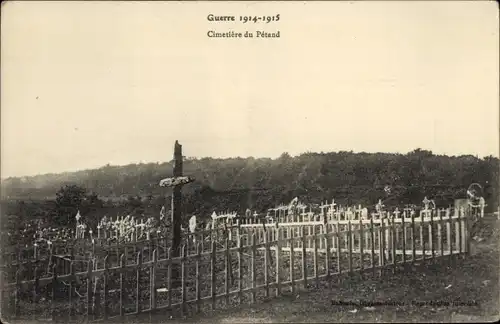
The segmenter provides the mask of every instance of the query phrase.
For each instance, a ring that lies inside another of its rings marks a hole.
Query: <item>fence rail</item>
[[[2,276],[1,311],[15,319],[30,315],[40,317],[47,316],[53,319],[97,321],[166,309],[170,312],[178,311],[183,314],[209,309],[215,309],[241,303],[253,303],[263,298],[295,292],[318,283],[323,278],[348,274],[371,272],[375,274],[391,269],[394,273],[403,264],[451,259],[468,254],[470,225],[465,213],[444,213],[385,219],[334,220],[323,217],[323,222],[317,221],[296,225],[295,223],[253,226],[249,224],[228,228],[233,236],[222,236],[210,231],[204,231],[187,237],[179,257],[172,257],[171,250],[153,240],[117,256],[111,250],[105,251],[107,255],[102,260],[96,255],[87,262],[85,271],[77,271],[77,264],[71,261],[68,273],[61,273],[54,263],[49,276],[41,277],[38,265],[27,273],[33,277],[23,279],[27,266],[23,265],[17,269],[13,282],[9,282]],[[179,277],[173,278],[173,269],[178,269]]]

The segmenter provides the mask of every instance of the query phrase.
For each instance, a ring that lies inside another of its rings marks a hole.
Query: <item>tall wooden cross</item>
[[[173,258],[180,255],[180,251],[179,249],[181,241],[181,224],[182,192],[182,186],[195,180],[191,177],[183,176],[183,167],[182,146],[176,140],[174,147],[174,158],[173,177],[161,180],[159,185],[162,187],[172,187],[173,191],[171,205],[172,242],[171,249]]]

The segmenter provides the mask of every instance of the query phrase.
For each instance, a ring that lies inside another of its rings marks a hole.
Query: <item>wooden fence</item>
[[[77,264],[72,262],[68,273],[59,273],[54,264],[49,276],[41,276],[35,264],[32,279],[22,280],[22,269],[17,269],[13,283],[2,280],[1,307],[4,318],[50,317],[54,320],[68,321],[81,320],[96,321],[114,318],[121,320],[128,315],[161,311],[172,316],[209,311],[243,303],[254,303],[265,298],[298,292],[312,285],[318,285],[323,278],[359,273],[379,275],[387,269],[394,272],[409,264],[432,262],[439,259],[451,261],[470,252],[470,222],[465,212],[442,211],[417,215],[410,214],[397,218],[342,220],[325,217],[310,224],[291,224],[285,227],[274,224],[231,227],[232,240],[227,235],[220,245],[212,232],[199,232],[192,235],[181,248],[181,257],[172,257],[172,253],[153,240],[117,258],[109,251],[104,259],[94,258],[86,262],[86,271],[77,270]],[[174,267],[180,270],[180,278],[175,281],[171,274]]]

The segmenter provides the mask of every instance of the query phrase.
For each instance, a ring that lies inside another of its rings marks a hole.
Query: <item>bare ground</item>
[[[481,242],[473,244],[473,255],[464,260],[456,260],[452,263],[446,262],[418,267],[396,274],[388,274],[384,277],[346,278],[322,282],[320,288],[310,288],[308,292],[301,292],[296,295],[272,299],[264,303],[249,305],[218,312],[210,316],[205,315],[182,320],[172,320],[162,314],[131,319],[127,323],[166,323],[171,322],[200,323],[269,323],[298,322],[306,323],[345,322],[473,322],[496,321],[500,320],[499,285],[499,242],[497,234]]]
[[[414,268],[395,274],[388,273],[382,277],[368,275],[362,279],[358,277],[334,279],[321,282],[319,287],[311,288],[306,292],[302,291],[296,294],[273,299],[256,304],[232,308],[182,319],[177,318],[173,319],[164,311],[154,315],[144,314],[139,317],[131,316],[126,318],[127,323],[270,323],[297,322],[307,323],[344,322],[459,322],[496,321],[500,319],[499,286],[499,239],[498,222],[487,227],[494,227],[494,233],[489,234],[487,238],[473,244],[473,255],[463,260],[446,261]],[[17,322],[22,323],[36,322],[23,320]]]
[[[131,317],[126,319],[126,323],[198,323],[202,324],[215,323],[282,323],[287,322],[304,323],[361,322],[475,322],[496,321],[500,319],[499,294],[499,264],[498,241],[478,244],[474,246],[476,254],[465,260],[456,260],[452,265],[448,262],[407,269],[412,272],[389,273],[384,277],[367,276],[363,279],[356,277],[337,280],[323,281],[318,288],[310,288],[308,292],[301,292],[297,294],[268,300],[267,302],[239,307],[184,319],[171,319],[167,314],[143,315],[139,318]]]

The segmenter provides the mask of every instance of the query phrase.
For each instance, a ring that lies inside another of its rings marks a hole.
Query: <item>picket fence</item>
[[[22,280],[22,266],[17,270],[14,283],[2,280],[1,295],[3,318],[18,318],[48,316],[55,320],[72,321],[76,320],[97,321],[115,318],[122,320],[125,316],[161,311],[166,313],[186,315],[207,310],[213,310],[241,303],[254,303],[262,299],[297,292],[312,285],[319,285],[322,279],[357,273],[379,275],[388,269],[392,274],[409,264],[420,264],[440,259],[452,261],[470,252],[470,221],[466,212],[447,209],[426,211],[417,216],[409,213],[399,217],[350,220],[324,216],[307,222],[244,224],[230,228],[232,239],[209,230],[187,235],[179,257],[173,257],[170,250],[152,239],[132,252],[122,253],[118,258],[108,251],[103,260],[95,257],[86,261],[86,271],[77,271],[76,263],[71,262],[68,273],[59,273],[55,263],[49,276],[41,277],[35,263],[32,279]]]

